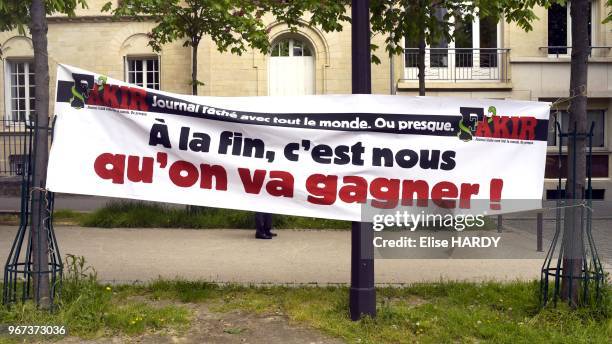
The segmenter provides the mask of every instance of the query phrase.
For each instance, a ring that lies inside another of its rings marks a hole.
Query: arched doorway
[[[297,37],[286,37],[278,40],[274,43],[269,60],[268,73],[268,94],[276,96],[283,95],[309,95],[315,93],[315,70],[314,51],[310,44],[304,40]]]

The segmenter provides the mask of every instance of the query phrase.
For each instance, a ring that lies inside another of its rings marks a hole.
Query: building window
[[[481,17],[472,22],[468,22],[461,18],[455,18],[454,39],[456,51],[455,54],[455,65],[458,67],[473,67],[475,63],[484,68],[488,68],[497,67],[497,53],[496,49],[498,46],[498,25],[496,19],[489,17]]]
[[[552,179],[556,179],[560,177],[563,179],[567,178],[568,172],[568,156],[564,154],[560,156],[556,154],[551,154],[546,157],[545,178]],[[608,154],[593,154],[591,158],[591,174],[592,178],[609,178],[609,158]]]
[[[312,56],[312,52],[308,45],[304,42],[300,40],[294,39],[284,39],[279,41],[272,47],[271,54],[272,57],[291,57]]]
[[[441,36],[438,41],[432,43],[431,47],[432,49],[430,55],[430,67],[448,67],[448,53],[449,43],[446,38],[447,37]],[[447,10],[443,8],[437,8],[434,15],[439,22],[444,21],[444,17],[447,13]]]
[[[127,82],[143,87],[158,90],[160,89],[160,78],[159,57],[154,57],[152,58],[126,58],[126,78]]]
[[[441,22],[447,20],[453,24],[450,33],[453,39],[449,42],[443,34],[427,45],[425,53],[425,78],[429,80],[504,80],[505,69],[499,68],[505,65],[506,51],[501,49],[500,32],[501,26],[495,18],[483,16],[468,17],[456,16],[448,18],[448,11],[443,8],[437,8],[434,15],[437,21]],[[418,76],[417,66],[418,58],[418,42],[412,37],[405,40],[406,49],[404,59],[404,78],[408,80],[416,80]]]
[[[601,148],[605,147],[605,110],[587,110],[587,129],[588,131],[593,123],[593,137],[592,142],[593,148]],[[567,132],[573,130],[573,125],[570,127],[569,119],[569,115],[567,111],[563,110],[564,111],[555,111],[551,112],[551,119],[549,122],[548,146],[557,146],[559,142],[557,126],[556,122],[559,123],[563,132]],[[567,146],[568,139],[564,137],[563,142],[564,146]]]
[[[571,47],[571,16],[570,11],[571,3],[569,2],[563,5],[556,3],[551,5],[548,10],[548,54],[553,55],[568,55],[568,47]],[[592,17],[594,2],[591,2],[591,7],[589,7],[588,22],[589,45],[592,45]]]
[[[34,64],[30,61],[7,61],[6,68],[6,85],[5,89],[6,101],[6,112],[8,119],[17,122],[24,122],[35,116],[35,77]]]

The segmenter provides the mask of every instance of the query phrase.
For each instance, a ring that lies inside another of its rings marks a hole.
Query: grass
[[[119,334],[131,336],[150,331],[185,331],[192,323],[190,310],[180,303],[202,303],[215,312],[242,311],[266,317],[270,314],[285,314],[291,322],[311,327],[350,343],[553,343],[608,343],[612,335],[611,302],[600,307],[571,310],[562,303],[556,308],[539,309],[537,293],[538,282],[484,283],[450,282],[422,283],[401,287],[377,287],[377,316],[354,322],[348,318],[348,288],[339,286],[319,287],[288,287],[284,286],[254,287],[235,285],[221,285],[198,281],[175,281],[159,280],[146,285],[129,285],[109,286],[98,283],[94,271],[86,267],[83,258],[69,256],[61,303],[54,313],[37,310],[31,302],[0,308],[0,324],[53,324],[66,325],[69,334],[85,338],[106,337]],[[232,328],[223,329],[228,333],[239,333],[246,329]],[[154,306],[158,300],[164,300],[165,307]]]
[[[183,207],[171,207],[161,204],[130,201],[111,202],[111,203],[91,213],[76,212],[69,210],[55,210],[54,215],[54,224],[59,225],[77,225],[87,227],[116,228],[180,228],[203,229],[221,229],[225,228],[240,229],[255,229],[254,212],[225,209],[201,207],[192,212]],[[336,230],[347,230],[351,228],[351,222],[345,221],[296,216],[277,215],[273,216],[273,228],[278,229],[313,229]],[[485,218],[485,225],[481,227],[466,228],[466,230],[472,229],[489,230],[496,228],[495,222],[489,218]],[[7,215],[0,219],[0,223],[15,225],[19,222],[15,215],[11,221]],[[430,226],[421,229],[440,229],[442,228]],[[385,230],[392,230],[390,227]]]
[[[17,303],[9,306],[5,305],[0,306],[0,324],[21,325],[65,325],[69,335],[90,338],[119,334],[134,335],[143,333],[148,331],[179,330],[186,328],[191,320],[191,313],[187,308],[179,305],[171,305],[163,307],[155,307],[145,302],[129,300],[129,294],[117,292],[112,286],[99,284],[95,271],[90,267],[86,266],[84,258],[69,255],[66,260],[67,267],[62,288],[61,300],[52,312],[38,309],[33,302]],[[0,336],[0,342],[10,342],[19,340],[19,337],[8,338]]]
[[[573,342],[606,343],[612,336],[612,322],[607,316],[612,310],[608,304],[606,309],[583,309],[572,311],[566,307],[550,308],[539,311],[536,293],[538,283],[517,282],[505,284],[495,283],[480,284],[447,282],[441,283],[424,283],[402,288],[378,288],[377,318],[353,322],[348,319],[348,289],[343,287],[318,288],[314,287],[293,288],[285,287],[253,288],[230,286],[222,287],[199,282],[172,282],[160,281],[147,287],[146,291],[156,298],[162,297],[192,302],[213,302],[217,311],[241,310],[261,314],[280,312],[287,314],[291,320],[319,329],[330,335],[342,338],[351,343],[453,343],[460,342],[523,343]]]
[[[332,336],[339,337],[350,343],[455,343],[471,342],[506,343],[608,343],[612,335],[612,322],[609,316],[612,308],[609,304],[599,308],[587,308],[573,311],[561,304],[556,308],[539,309],[536,291],[538,287],[537,282],[492,283],[463,283],[455,282],[425,283],[399,288],[393,287],[377,288],[377,318],[352,322],[348,317],[348,289],[344,287],[260,287],[222,286],[203,282],[169,281],[158,281],[135,291],[156,299],[164,298],[184,302],[205,302],[213,304],[212,310],[223,312],[238,310],[264,315],[281,312],[288,315],[291,320],[316,328]]]
[[[53,221],[54,225],[66,225],[70,226],[79,225],[89,217],[92,213],[83,212],[79,212],[71,210],[63,209],[55,210],[53,216]]]
[[[125,202],[112,202],[102,208],[90,213],[82,213],[66,210],[55,211],[54,220],[56,224],[73,224],[88,227],[117,228],[171,228],[218,229],[222,228],[249,229],[255,228],[254,212],[214,208],[198,207],[196,211],[189,211],[184,207],[170,207],[155,203],[131,202]],[[273,228],[284,229],[350,229],[350,222],[344,221],[281,215],[274,215],[273,220]]]

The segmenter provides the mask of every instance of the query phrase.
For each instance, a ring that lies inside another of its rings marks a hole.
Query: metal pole
[[[543,215],[540,211],[537,214],[537,252],[543,252]]]
[[[389,58],[390,66],[389,70],[390,78],[389,76],[390,88],[390,95],[394,95],[396,94],[395,85],[395,72],[394,74],[395,68],[395,62],[394,64],[395,55],[390,53]],[[391,37],[393,37],[393,34],[391,34]]]
[[[353,222],[351,232],[351,283],[349,301],[350,318],[355,321],[365,315],[373,317],[376,315],[376,300],[374,284],[373,235],[372,223]],[[352,0],[352,94],[371,94],[371,82],[369,8],[369,0]]]

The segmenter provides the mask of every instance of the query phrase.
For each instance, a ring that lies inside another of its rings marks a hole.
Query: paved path
[[[55,210],[68,209],[78,211],[92,211],[100,208],[106,205],[110,201],[119,199],[112,199],[114,198],[88,196],[68,195],[56,194],[55,205]],[[20,197],[10,197],[2,196],[0,199],[0,211],[7,212],[18,212],[20,208]]]
[[[55,210],[68,209],[78,211],[93,211],[103,207],[109,202],[116,201],[131,201],[128,199],[121,199],[117,198],[93,196],[56,193],[55,202]],[[603,219],[612,220],[612,202],[608,201],[593,201],[593,217],[597,219]],[[0,211],[10,211],[15,212],[20,210],[20,197],[14,197],[0,196]],[[544,209],[544,217],[547,219],[555,219],[556,201],[543,201],[542,206]],[[503,218],[512,219],[535,219],[537,211],[530,211],[511,214],[505,214]],[[184,205],[161,203],[169,206],[184,207]]]
[[[612,272],[612,220],[596,219],[592,221],[591,230],[595,244],[601,260],[604,265],[608,264],[607,271]],[[521,219],[504,219],[503,223],[505,227],[516,230],[517,229],[536,236],[537,224],[534,218],[523,218]],[[556,225],[556,220],[548,218],[543,221],[543,238],[549,243],[552,239],[555,233]],[[544,245],[544,250],[548,250],[548,246]],[[561,234],[563,230],[561,227]]]
[[[85,256],[89,264],[95,267],[101,280],[121,283],[152,280],[159,277],[172,278],[200,279],[221,282],[256,283],[348,283],[350,279],[350,231],[304,231],[282,230],[274,240],[254,240],[252,231],[240,230],[125,229],[105,229],[70,227],[57,227],[56,231],[62,254],[68,253]],[[529,257],[533,259],[377,259],[375,265],[376,283],[409,283],[422,281],[457,280],[481,281],[494,279],[498,280],[537,279],[544,254],[535,253],[535,236],[519,231],[510,231],[505,233],[502,241],[509,244],[505,247],[516,257]],[[0,253],[7,254],[16,231],[16,227],[0,226]]]

